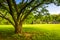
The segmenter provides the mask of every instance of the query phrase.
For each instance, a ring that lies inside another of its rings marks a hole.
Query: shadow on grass
[[[51,31],[50,31],[42,29],[30,28],[26,27],[28,28],[23,28],[23,32],[22,35],[16,34],[14,34],[14,30],[0,30],[0,40],[60,40],[60,36],[58,31],[53,31],[55,30]]]

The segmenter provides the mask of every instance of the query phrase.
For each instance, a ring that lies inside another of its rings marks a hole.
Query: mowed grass
[[[1,40],[3,39],[3,40],[20,40],[21,39],[21,40],[60,40],[60,24],[25,24],[25,25],[23,25],[23,34],[29,35],[27,37],[24,35],[23,36],[16,36],[16,35],[14,35],[14,31],[15,30],[14,27],[12,25],[0,25],[0,35],[3,35],[1,36],[2,39],[0,39]],[[29,36],[30,35],[30,36]]]

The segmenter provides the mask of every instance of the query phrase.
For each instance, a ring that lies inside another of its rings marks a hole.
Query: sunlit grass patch
[[[60,24],[30,24],[26,25],[23,25],[23,27],[26,27],[37,28],[49,30],[60,30]]]
[[[22,38],[22,40],[30,40],[31,39],[31,40],[60,40],[60,24],[25,24],[25,25],[23,25],[23,34],[25,33],[27,35],[27,34],[31,34],[31,38],[29,37],[28,38],[25,38],[24,34],[23,36],[14,35],[14,30],[15,30],[14,27],[12,25],[0,25],[0,35],[2,35],[3,39],[9,40],[10,39],[11,40],[17,39],[20,40],[20,38]],[[12,36],[13,34],[14,36]],[[3,33],[1,34],[1,33]],[[9,36],[9,35],[11,35]],[[11,34],[12,34],[12,35]],[[24,39],[23,39],[24,38]]]

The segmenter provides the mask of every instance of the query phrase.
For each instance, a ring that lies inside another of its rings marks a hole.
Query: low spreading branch
[[[6,17],[1,13],[0,14],[1,14],[0,17],[5,19],[9,21],[13,26],[14,24],[10,19]]]
[[[7,7],[6,8],[4,4],[0,3],[0,7],[1,7],[6,10],[8,11],[6,12],[10,12],[8,8]]]

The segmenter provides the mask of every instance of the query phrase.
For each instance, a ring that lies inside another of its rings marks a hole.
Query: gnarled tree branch
[[[18,15],[17,20],[19,20],[20,15],[25,8],[33,2],[35,1],[33,0],[32,0],[28,3],[21,9],[19,14]]]
[[[31,12],[36,8],[43,4],[44,3],[40,3],[38,4],[34,7],[28,12],[27,13],[22,20],[23,22]]]
[[[16,3],[15,0],[12,0],[14,7],[18,16],[19,13],[18,8]]]
[[[25,0],[22,0],[22,2],[23,4]]]
[[[10,14],[12,17],[15,23],[16,23],[16,18],[14,17],[14,13],[12,9],[12,7],[11,0],[7,0],[8,6],[9,6]]]

